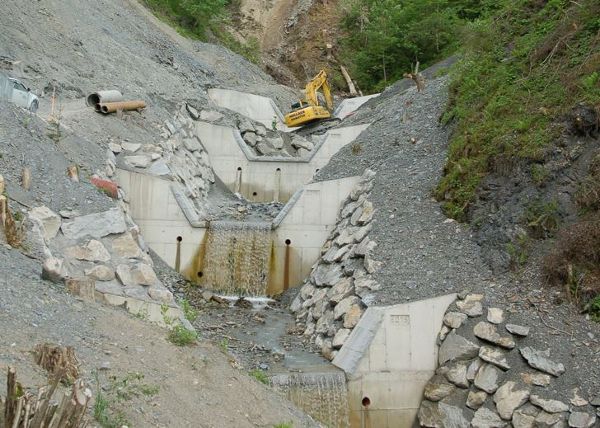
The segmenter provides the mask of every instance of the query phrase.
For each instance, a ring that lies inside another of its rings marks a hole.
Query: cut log
[[[67,169],[67,176],[72,180],[70,181],[79,182],[79,178],[78,167],[75,165],[70,165]]]
[[[37,345],[34,349],[37,364],[46,370],[51,375],[59,376],[61,381],[65,381],[70,383],[76,380],[79,375],[78,366],[79,364],[72,347],[64,347],[48,343],[41,345]]]

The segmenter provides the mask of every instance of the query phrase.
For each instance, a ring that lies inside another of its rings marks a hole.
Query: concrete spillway
[[[326,426],[332,428],[345,428],[349,426],[348,403],[346,381],[344,373],[340,371],[322,371],[318,372],[276,374],[271,377],[270,381],[273,388],[284,395],[289,400]]]
[[[225,294],[231,294],[247,296],[263,296],[267,294],[272,248],[271,223],[251,223],[224,221],[219,222],[211,222],[204,236],[204,242],[188,270],[187,276],[203,286]]]

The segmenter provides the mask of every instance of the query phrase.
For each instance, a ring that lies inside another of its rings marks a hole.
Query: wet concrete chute
[[[270,265],[272,249],[271,223],[218,221],[209,223],[202,246],[199,250],[197,257],[187,269],[186,273],[189,279],[195,278],[194,282],[228,295],[239,295],[257,297],[269,294],[268,286],[270,278]]]

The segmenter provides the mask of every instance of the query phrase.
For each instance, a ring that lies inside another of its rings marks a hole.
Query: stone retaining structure
[[[380,263],[370,258],[376,243],[368,238],[374,213],[373,205],[368,200],[375,174],[372,170],[366,170],[361,178],[341,207],[336,227],[330,234],[321,250],[321,257],[313,266],[312,271],[291,305],[291,309],[296,315],[296,322],[305,328],[304,335],[308,337],[319,347],[326,358],[333,360],[372,300],[371,291],[379,289],[379,284],[370,277],[380,267]]]
[[[570,369],[552,358],[550,349],[542,350],[528,346],[528,335],[537,333],[526,326],[511,324],[509,317],[500,307],[486,307],[483,294],[464,294],[450,307],[443,320],[443,326],[439,334],[439,367],[425,388],[424,397],[417,416],[422,427],[445,427],[502,428],[561,427],[586,428],[599,426],[597,414],[600,410],[600,394],[590,398],[577,389],[568,392],[569,400],[560,399],[552,383]]]

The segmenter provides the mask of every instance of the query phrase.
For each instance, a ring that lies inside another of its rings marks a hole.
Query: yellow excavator
[[[333,107],[333,101],[325,70],[321,70],[305,87],[305,99],[299,101],[299,102],[292,105],[292,111],[284,116],[285,124],[289,127],[297,127],[317,120],[330,118]],[[319,89],[322,89],[326,104],[326,108],[319,104],[318,93]]]

